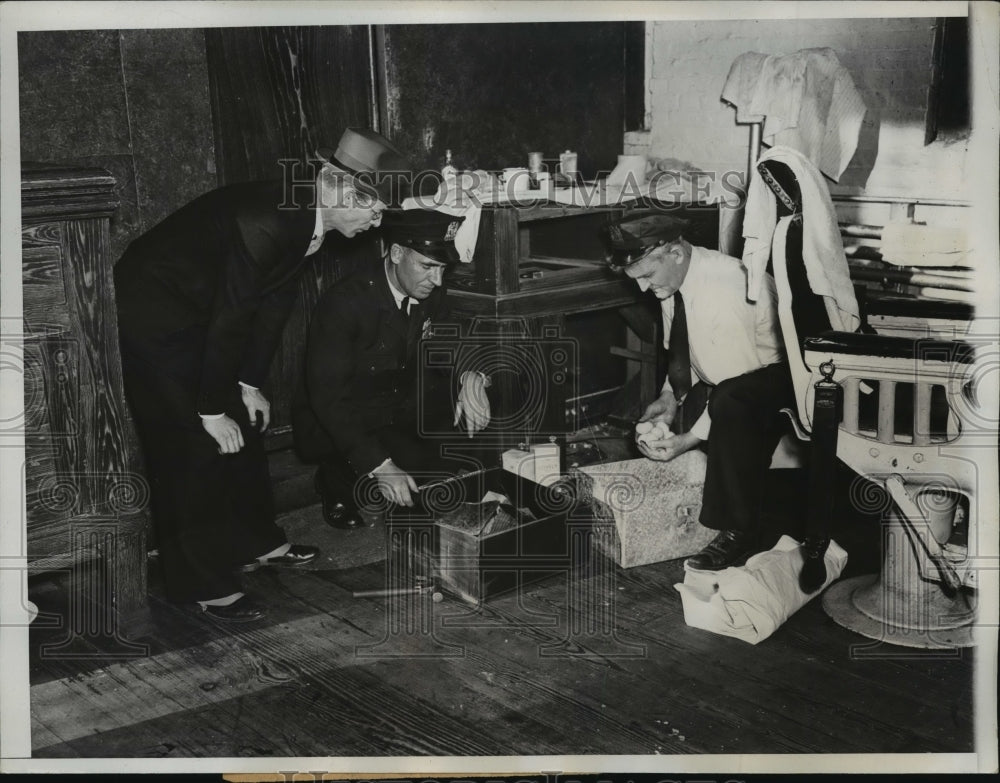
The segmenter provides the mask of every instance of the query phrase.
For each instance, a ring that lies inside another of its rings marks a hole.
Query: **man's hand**
[[[670,461],[679,455],[696,447],[701,443],[701,439],[689,433],[678,434],[664,440],[649,442],[637,442],[639,450],[644,456],[657,461]]]
[[[371,472],[377,482],[379,491],[389,501],[401,505],[413,507],[412,494],[418,491],[417,484],[409,474],[399,468],[390,460]]]
[[[650,422],[654,424],[658,421],[663,421],[668,428],[671,425],[676,414],[678,404],[672,391],[666,390],[660,397],[649,404],[638,422]]]
[[[466,429],[470,438],[477,432],[487,427],[491,418],[491,412],[490,403],[485,391],[490,384],[489,378],[478,372],[468,371],[463,373],[455,409],[454,425],[457,427],[464,413]]]
[[[209,419],[202,418],[202,424],[205,430],[216,441],[220,454],[231,454],[239,452],[245,444],[241,430],[238,424],[226,414],[219,418]]]
[[[252,426],[258,427],[257,414],[260,411],[262,422],[258,429],[262,433],[267,430],[270,422],[270,403],[259,390],[245,386],[241,386],[241,394],[243,403],[247,410],[250,421]]]

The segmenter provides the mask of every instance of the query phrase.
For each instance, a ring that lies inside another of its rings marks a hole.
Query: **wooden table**
[[[654,203],[646,201],[620,206],[575,207],[551,203],[488,205],[483,210],[473,263],[458,265],[450,274],[448,300],[452,313],[465,322],[456,338],[493,368],[495,406],[507,417],[494,436],[503,449],[521,442],[537,442],[579,429],[580,411],[566,402],[573,399],[582,356],[587,346],[565,338],[566,316],[617,307],[638,340],[634,349],[623,348],[616,353],[641,364],[643,396],[649,399],[657,392],[656,379],[662,375],[659,319],[649,315],[649,309],[641,306],[641,293],[634,282],[606,267],[603,229],[607,222],[627,214],[663,210],[691,221],[685,237],[694,243],[714,249],[718,245],[719,211],[716,205]]]

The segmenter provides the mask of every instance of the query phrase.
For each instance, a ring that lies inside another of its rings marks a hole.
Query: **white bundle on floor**
[[[684,582],[674,585],[681,595],[685,621],[687,625],[756,644],[771,635],[784,621],[838,577],[846,564],[847,553],[832,540],[824,557],[827,578],[821,589],[811,594],[803,593],[799,587],[798,580],[804,559],[799,543],[789,536],[783,536],[773,549],[754,555],[741,567],[731,567],[718,572],[686,569]]]

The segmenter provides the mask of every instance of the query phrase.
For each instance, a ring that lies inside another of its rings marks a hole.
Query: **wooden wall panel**
[[[218,169],[220,184],[281,177],[279,159],[304,159],[313,154],[318,146],[335,145],[345,126],[370,124],[368,31],[366,26],[338,26],[326,27],[220,28],[206,31],[206,39]]]
[[[127,427],[121,391],[123,384],[118,351],[108,349],[118,342],[116,306],[110,290],[109,238],[107,221],[67,221],[64,237],[66,257],[74,260],[67,273],[67,291],[70,296],[70,310],[74,317],[74,336],[80,342],[79,351],[85,372],[81,378],[81,404],[87,426],[84,435],[87,499],[89,513],[107,513],[114,500],[115,485],[129,473],[129,466],[135,463],[134,455],[130,455],[131,445],[126,437]]]
[[[18,37],[21,163],[41,163],[48,166],[97,167],[110,171],[114,179],[113,202],[120,207],[111,214],[109,235],[101,241],[112,265],[130,242],[168,214],[217,185],[204,32],[200,28],[146,30],[22,31]],[[35,246],[44,232],[58,230],[62,223],[50,221],[33,227],[25,234],[24,281],[25,322],[32,329],[69,328],[69,306],[62,285],[47,285],[52,269],[51,244]],[[102,353],[118,350],[105,344],[116,325],[113,311],[102,311],[103,325],[91,334]],[[27,210],[50,211],[55,194],[50,190],[43,205],[27,205]],[[140,452],[136,441],[126,447],[134,456]],[[123,444],[102,441],[100,445],[118,449]],[[69,197],[72,202],[79,196],[75,182]],[[120,481],[110,485],[118,497]],[[123,430],[131,439],[133,431],[130,425]],[[137,456],[133,467],[138,470],[142,463]],[[115,426],[106,418],[102,428]]]
[[[86,474],[85,426],[80,389],[80,360],[77,343],[68,332],[25,340],[25,364],[32,369],[26,373],[25,395],[26,489],[26,505],[29,530],[29,551],[34,551],[37,542],[66,533],[66,519],[84,512],[90,494],[77,478]]]
[[[102,170],[30,166],[23,169],[21,183],[25,357],[25,474],[28,558],[48,562],[91,554],[91,548],[104,557],[108,579],[106,589],[115,591],[107,606],[115,611],[116,622],[132,622],[144,612],[146,582],[144,532],[148,519],[146,482],[136,471],[135,443],[126,414],[120,367],[110,245],[109,219],[115,208],[114,179]],[[110,546],[80,549],[76,544],[96,524]],[[126,627],[122,625],[111,628],[113,634]]]

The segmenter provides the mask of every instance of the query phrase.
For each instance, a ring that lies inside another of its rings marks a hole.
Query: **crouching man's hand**
[[[373,470],[371,475],[376,479],[379,491],[388,501],[401,505],[413,507],[412,493],[418,492],[417,484],[412,477],[389,460]]]
[[[655,425],[658,422],[663,422],[666,428],[669,428],[675,417],[678,407],[677,401],[673,393],[669,389],[661,393],[663,394],[647,406],[643,414],[637,422],[642,423],[648,422]]]

